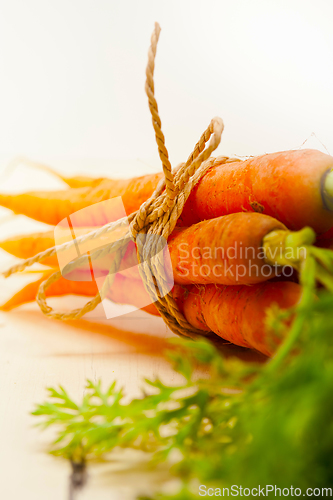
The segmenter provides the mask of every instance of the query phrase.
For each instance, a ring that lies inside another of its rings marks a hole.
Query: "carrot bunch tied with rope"
[[[146,73],[146,91],[163,173],[126,180],[98,179],[60,176],[70,189],[59,192],[33,192],[16,195],[0,194],[0,205],[46,223],[56,225],[80,210],[85,216],[76,218],[76,238],[56,246],[52,232],[10,239],[0,243],[1,248],[24,260],[4,273],[6,277],[39,262],[51,267],[41,278],[10,299],[2,308],[8,310],[30,300],[34,295],[44,314],[55,319],[77,319],[94,309],[105,297],[120,303],[130,303],[153,314],[159,314],[174,333],[194,339],[212,332],[232,343],[256,349],[269,356],[273,355],[282,340],[266,334],[265,309],[275,305],[287,311],[286,317],[289,324],[298,305],[309,299],[307,276],[310,267],[315,281],[333,293],[333,251],[313,246],[317,235],[324,234],[333,227],[333,157],[312,150],[283,152],[244,160],[225,157],[212,158],[211,154],[219,145],[224,126],[220,118],[213,119],[186,162],[173,171],[170,163],[154,93],[154,64],[160,28],[157,23],[151,40]],[[71,311],[55,311],[47,304],[46,296],[57,296],[71,292],[92,297],[82,308]],[[93,242],[93,249],[75,260],[68,259],[65,273],[58,265],[59,255],[87,242]],[[115,214],[99,208],[101,202],[120,195],[128,216],[117,220]],[[92,262],[95,273],[104,278],[98,283],[84,283]],[[240,247],[254,251],[252,259],[243,254],[230,258],[229,251]],[[284,268],[294,269],[299,277],[298,284],[285,278]],[[114,235],[122,229],[122,238],[102,243],[101,238]],[[79,275],[80,286],[73,285]]]

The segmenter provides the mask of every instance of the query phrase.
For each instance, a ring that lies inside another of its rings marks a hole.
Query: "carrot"
[[[265,281],[277,274],[278,269],[267,264],[264,257],[263,248],[263,241],[265,236],[275,230],[286,230],[284,225],[271,217],[256,213],[245,213],[241,212],[200,222],[187,228],[176,228],[168,240],[168,247],[171,259],[172,269],[168,269],[170,275],[173,271],[174,282],[178,284],[187,284],[196,283],[205,284],[212,283],[228,285],[243,284],[252,284]],[[166,258],[166,263],[170,262]]]
[[[218,164],[218,158],[214,165],[199,182],[190,195],[178,224],[188,226],[201,220],[241,211],[250,211],[263,212],[276,218],[291,229],[299,229],[309,224],[317,233],[322,233],[333,227],[333,174],[330,173],[333,166],[333,158],[315,150],[300,150],[268,154],[237,162]],[[163,174],[155,174],[126,180],[104,179],[97,185],[55,192],[36,192],[19,195],[0,195],[0,204],[14,211],[50,224],[57,224],[64,218],[77,211],[112,197],[121,196],[127,213],[133,212],[151,195]],[[96,207],[84,215],[81,226],[102,225],[114,219],[115,213],[105,213]]]
[[[140,308],[153,315],[158,315],[157,310],[153,304],[149,304],[150,300],[148,295],[143,286],[142,282],[138,280],[132,280],[117,274],[114,283],[106,296],[115,303],[133,305],[139,308],[144,303],[149,305]],[[61,277],[58,281],[54,282],[46,291],[46,297],[52,297],[70,295],[76,295],[88,297],[92,297],[98,294],[99,290],[96,281],[71,281]],[[0,310],[5,311],[9,311],[24,304],[34,301],[36,297],[40,284],[48,278],[55,270],[44,272],[41,278],[28,284],[15,294],[4,304],[0,306]]]
[[[74,228],[73,234],[70,229],[62,228],[58,226],[56,232],[56,239],[54,230],[43,232],[39,232],[11,237],[0,242],[0,248],[14,256],[23,259],[28,259],[57,245],[67,242],[72,241],[73,235],[77,238],[92,231],[94,228]],[[62,265],[66,264],[72,261],[77,255],[73,255],[72,249],[60,254],[60,261]],[[54,255],[43,260],[42,263],[55,268],[59,267],[58,255]],[[128,258],[124,259],[123,268],[137,264],[137,261],[132,262],[128,262],[128,259],[134,259],[129,252]],[[111,263],[113,256],[111,255],[101,263],[107,266]],[[79,249],[82,255],[86,253],[89,249],[80,244]],[[118,231],[116,235],[122,237],[122,232]],[[131,245],[133,255],[135,256],[135,249]],[[105,240],[101,239],[101,245],[106,244]],[[81,266],[80,270],[83,270]]]
[[[98,293],[98,290],[96,282],[88,281],[79,282],[71,281],[61,278],[60,280],[52,284],[46,292],[46,296],[51,297],[60,296],[69,294],[74,295],[80,295],[89,297],[94,296]],[[35,300],[39,286],[44,281],[55,271],[53,270],[49,270],[44,272],[43,271],[43,276],[37,280],[28,284],[15,294],[4,304],[0,308],[2,311],[9,311],[23,304],[31,302]]]
[[[116,303],[133,305],[153,315],[159,315],[155,305],[150,303],[151,301],[147,291],[145,289],[142,281],[125,277],[117,273],[115,281],[107,295],[109,299]],[[149,304],[144,306],[143,304]]]
[[[23,259],[27,259],[54,246],[55,245],[54,236],[54,231],[50,231],[46,232],[41,232],[24,235],[20,235],[9,238],[0,242],[0,248],[14,256]],[[53,267],[58,267],[58,260],[56,255],[43,260],[43,264]]]
[[[58,191],[32,192],[14,195],[8,194],[0,194],[0,205],[9,209],[18,214],[22,214],[39,221],[49,224],[56,225],[65,218],[87,207],[120,195],[127,215],[137,210],[141,205],[153,192],[163,174],[154,174],[127,180],[114,180],[104,179],[98,184],[93,187],[89,186]],[[83,213],[81,223],[77,213],[75,219],[75,226],[89,226],[102,225],[122,217],[124,213],[117,213],[113,205],[108,212],[108,206],[97,206]]]
[[[206,331],[210,330],[231,343],[244,347],[253,348],[270,357],[275,351],[282,339],[267,329],[265,324],[266,310],[274,304],[278,305],[282,310],[295,306],[300,299],[301,287],[295,283],[287,282],[268,282],[250,286],[222,286],[214,285],[198,286],[194,285],[178,293],[179,297],[177,302],[187,320],[192,326]]]
[[[301,287],[295,283],[287,282],[268,282],[250,286],[193,285],[187,286],[174,285],[173,294],[179,308],[189,323],[194,327],[206,332],[211,331],[229,342],[243,347],[252,348],[268,356],[272,356],[282,339],[266,328],[265,321],[267,308],[276,305],[285,310],[296,305],[300,297]],[[139,308],[143,303],[149,303],[149,298],[140,280],[133,280],[117,274],[115,283],[107,295],[109,299],[117,303],[134,305]],[[95,282],[74,282],[62,278],[57,282],[53,283],[47,291],[47,297],[69,295],[94,296],[99,292]],[[0,307],[4,311],[9,311],[25,303],[34,301],[40,284],[48,277],[49,273],[44,273],[42,278],[26,286]],[[141,308],[152,315],[159,315],[153,303]]]
[[[291,266],[298,271],[301,255],[299,249],[306,245],[309,250],[315,235],[309,227],[297,232],[289,232],[282,223],[264,214],[239,212],[214,219],[203,221],[186,228],[176,227],[169,238],[164,257],[165,278],[177,284],[205,284],[212,283],[229,285],[242,284],[253,284],[265,281],[280,274],[283,270],[281,266]],[[101,256],[98,252],[110,242],[102,238],[81,244],[79,240],[76,245],[80,251],[78,255],[75,245],[63,252],[59,252],[58,257],[63,276],[72,280],[79,280],[79,276],[82,271],[89,272],[92,267],[93,275],[90,279],[107,276],[117,254],[110,252]],[[51,232],[22,237],[22,247],[18,238],[10,239],[0,243],[0,247],[20,257],[30,258],[36,249],[41,251],[54,244]],[[118,271],[125,276],[141,280],[139,270],[135,244],[130,240]],[[74,269],[68,265],[88,252],[90,257]],[[57,229],[60,239],[68,241],[72,235],[70,231]],[[326,285],[331,279],[324,270],[318,268],[318,280],[325,280]],[[291,271],[288,267],[288,273],[283,272],[284,277],[290,277]],[[78,232],[83,234],[90,229],[81,228]],[[93,252],[98,248],[97,255]],[[50,262],[57,266],[57,262]]]
[[[286,229],[284,225],[272,218],[263,214],[242,212],[198,223],[187,228],[176,228],[168,240],[168,247],[170,258],[165,257],[166,274],[178,284],[204,283],[235,284],[251,284],[265,281],[277,274],[278,269],[267,264],[264,258],[262,246],[264,237],[272,231]],[[21,258],[30,258],[38,251],[42,251],[53,246],[52,232],[46,232],[13,239],[0,243],[0,247]],[[127,276],[140,279],[134,242],[130,242],[123,259],[119,271]],[[116,255],[112,253],[98,259],[91,258],[92,266],[95,277],[107,275]],[[74,253],[69,251],[67,255],[63,253],[59,254],[59,262],[64,266],[73,260]],[[70,231],[64,230],[64,238],[67,242],[71,236]],[[76,279],[76,274],[83,270],[82,266],[72,274],[71,279]],[[58,266],[56,259],[52,257],[48,261],[53,265]],[[90,266],[88,262],[85,270],[89,272]],[[103,246],[95,242],[98,247]]]
[[[292,230],[299,229],[307,225],[313,228],[317,233],[321,233],[333,226],[332,197],[332,189],[329,185],[332,175],[328,175],[333,167],[333,157],[327,155],[315,150],[302,150],[298,151],[288,151],[251,158],[243,162],[229,163],[215,167],[208,171],[193,190],[181,216],[179,223],[186,226],[202,220],[241,211],[252,211],[261,212],[276,218]]]

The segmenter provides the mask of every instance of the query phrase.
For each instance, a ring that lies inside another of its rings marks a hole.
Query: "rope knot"
[[[143,204],[135,215],[130,228],[137,247],[140,274],[145,287],[163,319],[176,334],[193,338],[204,333],[194,329],[188,323],[179,310],[170,290],[170,280],[167,275],[163,255],[164,248],[167,244],[167,240],[176,225],[177,221],[181,214],[185,203],[193,187],[214,163],[207,161],[220,142],[224,126],[221,118],[217,117],[212,119],[208,127],[202,135],[186,163],[184,163],[173,173],[161,126],[161,120],[158,113],[158,108],[154,93],[154,77],[155,59],[160,30],[160,26],[156,23],[151,39],[151,44],[148,54],[146,89],[159,155],[162,163],[164,178],[149,200]],[[205,146],[210,139],[209,147]]]

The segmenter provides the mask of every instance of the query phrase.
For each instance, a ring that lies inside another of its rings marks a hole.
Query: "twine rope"
[[[82,307],[71,311],[54,310],[47,303],[45,294],[47,289],[63,275],[60,271],[55,272],[40,285],[36,299],[43,313],[51,318],[64,320],[77,319],[94,309],[105,298],[118,270],[130,239],[136,243],[140,275],[147,291],[163,319],[172,331],[181,336],[196,338],[208,333],[192,327],[179,310],[170,290],[170,284],[165,272],[163,253],[168,237],[172,232],[187,200],[193,188],[212,166],[241,160],[223,156],[215,158],[210,157],[212,153],[219,145],[224,127],[223,121],[218,117],[213,118],[185,163],[181,164],[177,170],[173,173],[169,158],[155,96],[154,81],[155,60],[158,41],[161,29],[156,22],[148,54],[148,62],[146,70],[146,83],[145,87],[159,154],[162,164],[164,176],[149,199],[145,201],[137,211],[122,219],[111,223],[67,243],[53,247],[7,270],[3,275],[7,277],[49,257],[69,249],[75,244],[99,238],[129,224],[129,229],[123,238],[83,256],[66,266],[66,272],[70,272],[83,264],[87,264],[89,258],[94,259],[100,258],[111,253],[115,253],[115,257],[99,293]]]

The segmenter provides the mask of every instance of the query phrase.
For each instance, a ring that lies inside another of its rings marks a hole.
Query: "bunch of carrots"
[[[217,159],[191,192],[176,226],[167,243],[168,258],[165,262],[166,273],[174,284],[172,292],[179,309],[189,323],[203,332],[213,332],[227,341],[243,347],[255,349],[268,356],[273,355],[282,339],[267,327],[265,321],[267,308],[277,306],[283,310],[293,311],[300,301],[302,290],[298,279],[308,254],[316,258],[316,278],[319,285],[333,291],[333,157],[314,150],[299,150],[269,154],[240,161],[224,162]],[[31,192],[18,195],[0,194],[0,205],[20,214],[56,227],[75,213],[75,235],[84,234],[113,220],[116,215],[99,202],[121,196],[127,215],[139,209],[142,203],[150,197],[161,179],[163,174],[148,175],[125,180],[83,177],[65,177],[55,173],[67,184],[68,189],[51,192]],[[135,244],[131,240],[107,297],[112,301],[142,308],[148,313],[158,315],[156,307],[150,301],[137,267],[138,262]],[[65,274],[47,290],[47,297],[72,294],[90,297],[98,293],[97,277],[107,275],[113,256],[93,262],[93,268],[78,268],[71,277]],[[47,232],[15,237],[0,242],[0,248],[21,259],[27,259],[55,245],[54,228]],[[55,255],[44,261],[46,268],[41,279],[27,285],[0,307],[6,312],[35,299],[40,284],[60,266]]]

